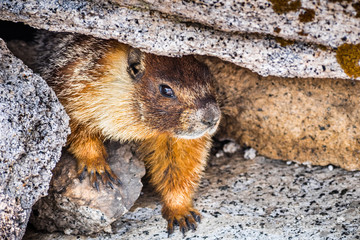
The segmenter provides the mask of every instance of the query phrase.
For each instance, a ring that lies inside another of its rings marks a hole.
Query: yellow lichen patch
[[[281,47],[286,47],[286,46],[294,44],[296,42],[293,40],[289,40],[279,37],[275,37],[275,41],[280,44]]]
[[[299,10],[301,7],[301,1],[299,0],[291,1],[293,0],[269,0],[272,4],[273,9],[276,13],[280,14]]]
[[[360,59],[360,44],[349,44],[345,43],[338,47],[336,54],[336,57],[338,62],[346,74],[351,77],[355,78],[360,77],[360,67],[359,63]]]
[[[310,22],[314,20],[315,16],[315,11],[312,9],[307,9],[305,8],[303,12],[299,14],[299,21],[302,22]]]

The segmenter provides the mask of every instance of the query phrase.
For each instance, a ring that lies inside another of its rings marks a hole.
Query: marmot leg
[[[72,132],[68,139],[69,147],[69,151],[74,155],[77,160],[78,170],[78,174],[81,179],[86,170],[90,177],[91,185],[99,190],[99,187],[97,179],[97,175],[99,175],[104,185],[113,186],[111,182],[120,183],[119,179],[112,171],[109,165],[106,160],[107,156],[107,153],[100,135],[99,134],[95,134],[83,127],[76,126],[76,128],[72,128]]]
[[[175,225],[179,225],[181,231],[184,233],[189,230],[196,228],[196,222],[200,222],[200,215],[198,211],[194,209],[192,200],[194,192],[198,185],[205,166],[207,153],[210,146],[210,138],[207,136],[197,139],[188,140],[169,137],[164,134],[158,137],[147,140],[141,145],[141,153],[146,154],[143,156],[150,172],[151,182],[161,195],[163,203],[162,214],[164,218],[168,221],[168,234],[172,233]]]

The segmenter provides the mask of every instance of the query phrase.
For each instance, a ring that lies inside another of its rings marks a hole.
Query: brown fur
[[[192,198],[204,168],[210,143],[210,135],[213,134],[219,122],[220,112],[216,102],[212,79],[206,67],[198,62],[193,57],[173,58],[144,54],[137,50],[113,40],[103,40],[74,34],[40,34],[38,49],[40,63],[49,63],[39,67],[40,72],[54,90],[70,116],[72,132],[68,139],[69,151],[77,158],[79,175],[86,169],[90,175],[91,183],[97,185],[96,173],[100,175],[104,183],[108,183],[117,178],[106,162],[107,155],[103,143],[105,139],[141,141],[140,153],[148,167],[152,183],[160,194],[164,205],[162,212],[164,218],[168,220],[168,232],[172,233],[174,224],[178,223],[183,232],[196,226],[196,221],[200,221],[200,215],[193,207]],[[174,90],[175,98],[162,94],[160,90],[164,84]]]
[[[186,227],[186,220],[195,227],[196,221],[194,214],[199,216],[199,213],[193,208],[192,201],[193,194],[198,184],[206,162],[207,153],[210,146],[210,140],[208,135],[198,139],[186,140],[174,138],[166,134],[162,134],[150,139],[145,140],[142,144],[140,149],[146,163],[150,168],[151,181],[161,195],[164,205],[162,212],[164,218],[168,220],[168,229],[173,229],[174,222],[179,223],[180,227]]]

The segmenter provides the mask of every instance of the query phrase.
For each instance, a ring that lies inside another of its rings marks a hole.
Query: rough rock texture
[[[258,1],[214,1],[210,0],[204,1],[142,1],[128,0],[111,2],[100,0],[91,1],[85,0],[64,1],[60,0],[21,0],[17,1],[5,0],[0,2],[0,19],[25,23],[34,27],[57,31],[66,31],[83,33],[105,38],[114,38],[120,41],[153,53],[166,55],[197,54],[215,56],[250,69],[264,76],[269,75],[292,77],[306,77],[355,78],[360,77],[360,71],[350,75],[347,69],[355,67],[360,57],[360,53],[352,51],[348,53],[347,49],[358,46],[360,33],[359,4],[354,1],[299,1],[262,0]],[[344,46],[340,51],[336,52],[335,47]],[[283,39],[291,39],[297,42],[288,41]],[[343,62],[340,67],[338,61]],[[344,69],[349,75],[345,74]]]
[[[134,155],[135,147],[130,144],[121,145],[116,142],[107,142],[107,147],[109,156],[108,160],[112,169],[122,182],[122,185],[114,185],[114,190],[101,184],[99,185],[100,191],[91,186],[88,176],[80,183],[76,173],[76,160],[69,154],[64,151],[63,155],[54,170],[54,174],[48,196],[43,198],[34,205],[30,221],[38,230],[46,230],[50,232],[59,231],[63,231],[67,234],[91,234],[101,232],[112,232],[111,224],[129,210],[135,201],[139,197],[142,187],[141,178],[145,173],[145,168],[143,163]]]
[[[18,59],[13,56],[7,48],[4,42],[0,38],[0,239],[22,239],[31,210],[32,205],[42,196],[46,195],[51,177],[51,171],[60,157],[62,147],[65,143],[68,132],[68,117],[52,91],[47,85],[43,79],[36,75]]]
[[[360,184],[360,172],[348,172],[339,168],[335,168],[331,171],[326,167],[308,167],[295,164],[289,165],[282,161],[271,160],[260,157],[250,160],[244,160],[240,154],[229,157],[213,158],[209,160],[209,165],[196,197],[195,205],[200,211],[203,217],[196,232],[190,232],[183,238],[178,229],[170,239],[241,239],[247,240],[260,239],[266,240],[291,239],[326,239],[330,240],[351,239],[359,239],[360,210],[359,205],[360,189],[356,186]],[[151,190],[139,198],[134,208],[128,213],[124,215],[121,221],[114,224],[117,234],[111,235],[103,234],[96,237],[80,237],[77,239],[167,239],[166,222],[161,216],[159,203],[152,195]],[[52,239],[66,240],[75,239],[75,236],[66,236],[59,234],[28,234],[25,239],[47,240]]]
[[[273,35],[289,39],[298,39],[327,46],[337,47],[343,43],[345,37],[348,43],[359,43],[360,21],[360,6],[354,1],[327,1],[323,0],[319,1],[303,1],[297,0],[293,1],[285,0],[263,0],[251,1],[227,0],[223,1],[209,0],[205,1],[147,0],[112,0],[125,5],[156,10],[171,15],[182,17],[189,20],[227,32],[252,32]],[[351,33],[346,30],[352,29]]]
[[[218,82],[223,114],[221,133],[222,137],[231,137],[243,145],[253,147],[261,155],[276,159],[290,160],[317,165],[325,165],[332,164],[350,170],[360,170],[360,111],[357,106],[360,101],[360,82],[338,79],[291,79],[272,77],[263,77],[232,64],[228,64],[213,58],[206,58],[205,60]]]
[[[215,56],[252,70],[262,75],[273,75],[287,77],[360,78],[360,23],[359,2],[350,0],[342,1],[269,0],[181,1],[125,0],[121,1],[85,0],[2,0],[0,4],[0,19],[26,23],[34,27],[57,31],[78,32],[104,38],[113,38],[152,53],[167,55],[195,54]],[[258,157],[253,160],[247,160],[222,158],[214,160],[198,196],[202,196],[197,202],[205,217],[197,232],[187,234],[194,239],[238,238],[243,239],[324,239],[358,239],[359,211],[359,192],[356,187],[359,182],[359,174],[336,169],[332,172],[320,167],[309,169],[303,167],[285,166],[284,162],[270,162]],[[290,159],[305,163],[338,165],[350,170],[359,169],[358,157],[359,153],[358,120],[359,112],[356,107],[359,101],[358,83],[326,79],[292,79],[264,78],[225,63],[216,63],[216,69],[212,69],[218,79],[223,78],[220,87],[223,97],[225,119],[228,129],[221,131],[261,153],[275,158]],[[146,205],[139,202],[138,208],[110,227],[111,217],[90,208],[100,220],[91,228],[118,232],[117,235],[103,235],[98,238],[151,239],[166,238],[165,221],[161,218],[159,204]],[[75,233],[82,222],[77,220],[70,228],[65,228],[61,217],[54,215],[53,219],[59,220],[58,225],[68,233]],[[10,222],[17,208],[7,208],[3,218]],[[77,214],[67,218],[73,220],[90,209],[75,207]],[[71,206],[66,198],[59,195],[62,200],[58,205]],[[40,214],[48,205],[43,205],[36,213]],[[16,206],[17,202],[13,201],[6,206]],[[47,220],[50,224],[46,228],[51,229],[52,220]],[[61,235],[52,235],[59,238],[66,239]],[[182,238],[177,231],[175,238]]]

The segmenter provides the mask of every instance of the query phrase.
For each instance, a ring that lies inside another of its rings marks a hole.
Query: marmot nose
[[[204,116],[203,114],[202,123],[205,125],[209,127],[211,127],[215,126],[218,122],[220,118],[220,111],[218,107],[213,105],[210,105],[206,110]]]

